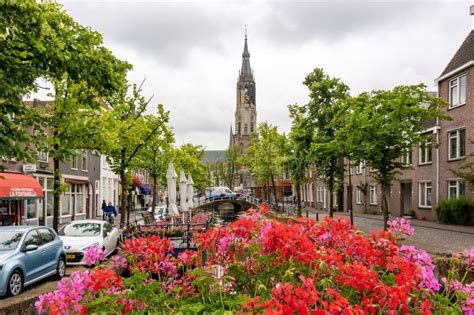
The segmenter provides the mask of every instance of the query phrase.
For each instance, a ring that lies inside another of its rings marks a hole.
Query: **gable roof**
[[[474,60],[474,29],[468,35],[453,57],[444,70],[440,76],[441,77],[473,60]]]

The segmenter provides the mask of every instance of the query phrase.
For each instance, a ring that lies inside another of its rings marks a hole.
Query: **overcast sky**
[[[146,78],[144,92],[146,96],[154,95],[153,104],[162,103],[171,113],[171,125],[174,129],[178,145],[188,142],[204,145],[208,149],[225,149],[228,144],[230,125],[233,121],[236,99],[235,90],[244,42],[244,26],[247,25],[251,65],[255,73],[257,93],[257,122],[267,121],[278,126],[281,131],[288,131],[290,124],[287,109],[287,104],[307,102],[307,90],[302,84],[304,77],[316,67],[322,67],[328,75],[340,78],[349,85],[353,94],[375,89],[392,89],[395,85],[425,83],[430,90],[435,90],[434,81],[440,74],[471,29],[471,18],[468,12],[471,1],[289,1],[85,1],[61,1],[69,14],[81,24],[89,26],[103,34],[105,45],[119,57],[133,64],[134,68],[129,77],[130,82],[139,82]]]

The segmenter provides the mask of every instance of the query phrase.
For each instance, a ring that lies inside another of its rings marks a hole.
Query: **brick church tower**
[[[234,134],[231,133],[231,139],[230,144],[237,145],[239,146],[241,154],[245,152],[249,145],[251,133],[255,131],[256,127],[256,90],[253,72],[250,66],[250,55],[247,42],[247,34],[245,34],[245,39],[244,48],[242,56],[242,64],[237,83],[236,90],[235,130]]]

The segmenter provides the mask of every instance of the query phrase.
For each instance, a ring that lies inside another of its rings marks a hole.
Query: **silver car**
[[[65,274],[66,270],[66,257],[63,247],[63,242],[57,235],[54,230],[47,227],[31,226],[10,226],[6,227],[0,227],[0,296],[10,295],[15,296],[21,293],[24,287],[52,275],[56,274],[58,278],[62,278]]]

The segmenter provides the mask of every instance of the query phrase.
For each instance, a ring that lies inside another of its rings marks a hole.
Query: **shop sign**
[[[36,166],[36,164],[25,164],[21,167],[23,167],[23,172],[26,173],[35,172],[37,171]]]
[[[14,187],[10,188],[10,197],[36,197],[37,195],[36,191],[32,188],[24,187],[26,188],[17,188]]]

